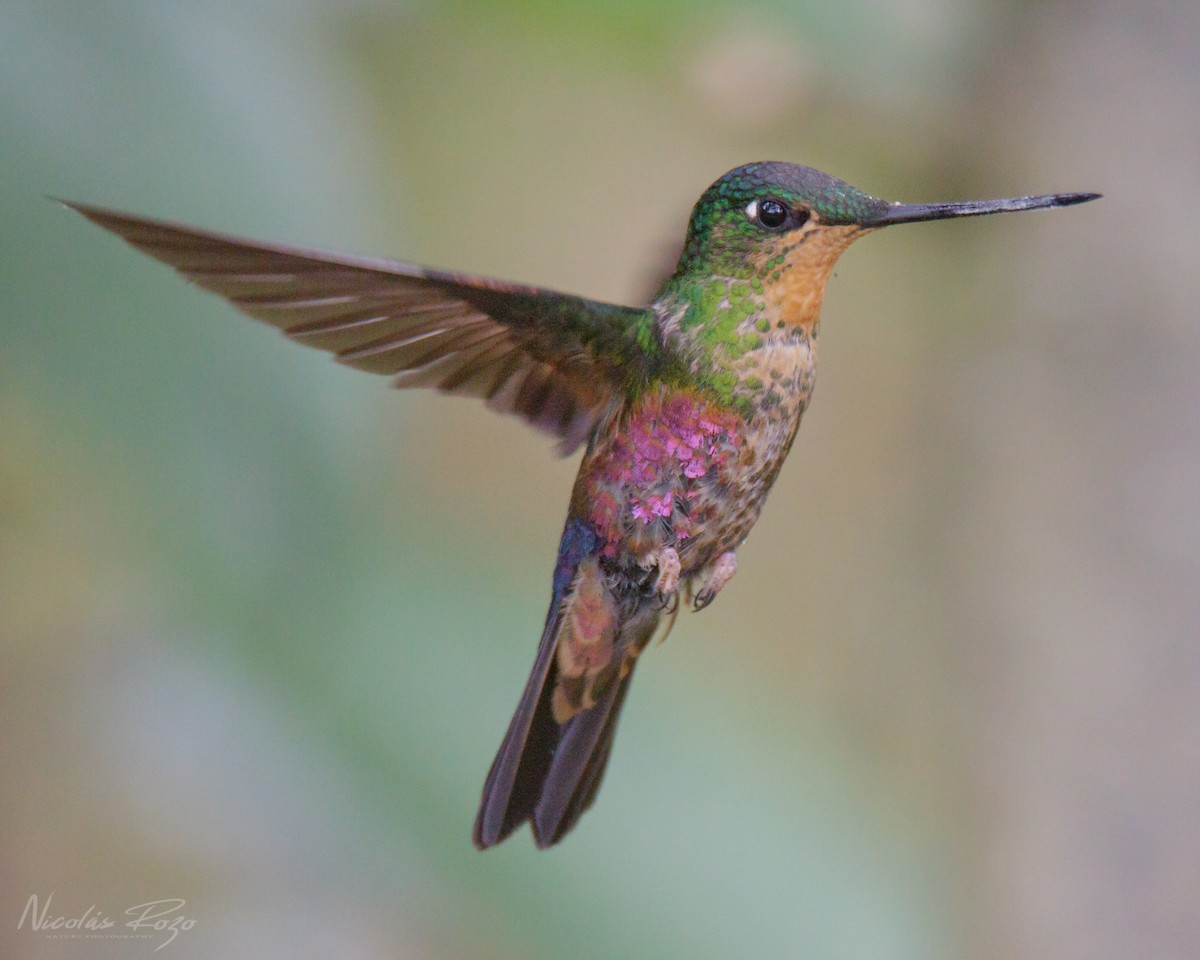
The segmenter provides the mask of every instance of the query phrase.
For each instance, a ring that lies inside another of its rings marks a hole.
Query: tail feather
[[[481,850],[502,842],[518,827],[531,817],[553,758],[559,735],[551,713],[550,694],[554,687],[553,666],[555,645],[553,639],[558,630],[559,613],[552,608],[532,671],[513,717],[486,779],[473,833],[474,845]]]
[[[551,606],[533,669],[487,778],[473,832],[474,844],[481,850],[499,843],[525,822],[530,820],[536,844],[544,848],[558,842],[592,803],[600,784],[636,659],[651,637],[660,618],[659,610],[647,600],[614,606],[612,630],[602,641],[584,635],[580,619],[595,615],[605,604],[583,604],[573,624],[563,622],[573,614],[569,592],[583,561],[587,560],[580,581],[596,570],[594,538],[584,525],[572,520],[564,531]],[[594,675],[581,676],[573,672],[580,650],[585,657],[592,649],[610,649],[611,670],[608,683],[593,683]],[[559,656],[560,643],[576,646]],[[587,648],[582,641],[601,646]],[[573,691],[568,695],[560,680]]]
[[[535,808],[531,824],[537,846],[545,849],[561,840],[593,802],[600,786],[611,749],[617,720],[632,678],[632,671],[620,679],[594,707],[569,721],[575,727],[564,732],[558,753],[543,783],[542,793]]]

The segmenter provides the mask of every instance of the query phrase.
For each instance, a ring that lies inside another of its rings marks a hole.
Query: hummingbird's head
[[[800,165],[764,162],[749,164],[730,171],[707,189],[693,208],[684,249],[671,284],[685,291],[687,300],[696,300],[700,289],[710,299],[723,288],[745,292],[750,283],[758,313],[765,308],[772,320],[791,325],[815,322],[828,277],[841,253],[887,211],[889,205],[828,174]]]
[[[746,164],[727,173],[708,188],[693,208],[680,267],[694,265],[720,273],[731,272],[762,254],[811,243],[818,238],[821,246],[838,246],[838,252],[866,229],[860,225],[877,219],[890,207],[886,202],[870,196],[842,180],[805,166],[774,162]]]
[[[685,246],[672,281],[687,283],[706,276],[753,282],[764,298],[788,323],[804,323],[815,319],[828,278],[840,254],[858,237],[892,224],[1075,204],[1096,198],[1098,194],[1064,194],[1013,199],[920,205],[894,203],[876,198],[839,179],[806,166],[776,162],[759,162],[738,167],[717,180],[701,197],[692,211]]]

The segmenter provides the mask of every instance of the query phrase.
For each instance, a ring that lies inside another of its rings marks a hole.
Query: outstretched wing
[[[543,289],[425,268],[394,260],[367,258],[250,241],[175,224],[63,201],[65,205],[176,270],[193,283],[222,296],[243,312],[278,327],[296,341],[334,353],[339,361],[369,372],[391,375],[397,387],[427,387],[484,398],[494,410],[513,413],[559,438],[564,455],[583,441],[610,402],[655,371],[662,353],[657,324],[651,311],[602,303]]]

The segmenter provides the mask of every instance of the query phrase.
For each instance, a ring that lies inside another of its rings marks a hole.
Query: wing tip
[[[76,213],[93,222],[98,222],[111,212],[102,208],[52,195],[44,194],[44,199]]]
[[[99,222],[103,220],[132,219],[142,219],[110,209],[64,198],[53,195],[45,194],[45,199],[60,206],[75,212],[94,222]]]

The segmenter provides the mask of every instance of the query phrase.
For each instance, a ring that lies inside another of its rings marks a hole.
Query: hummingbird
[[[248,314],[354,368],[388,376],[398,388],[426,387],[481,398],[494,410],[515,415],[555,438],[563,456],[584,447],[553,571],[550,605],[531,673],[485,782],[472,836],[478,849],[492,848],[528,821],[538,848],[554,846],[575,824],[597,795],[637,660],[655,636],[666,637],[682,602],[703,610],[727,586],[737,570],[737,551],[752,528],[787,456],[813,392],[821,303],[834,264],[851,243],[870,232],[897,224],[1074,205],[1098,198],[1093,192],[915,205],[883,201],[812,167],[760,161],[735,168],[713,183],[694,205],[677,267],[648,305],[634,308],[417,264],[264,243],[66,201],[65,205]]]

